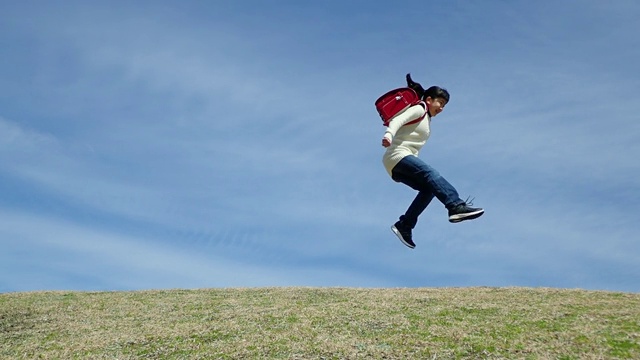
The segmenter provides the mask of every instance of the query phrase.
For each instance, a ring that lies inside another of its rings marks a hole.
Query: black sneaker
[[[412,240],[412,232],[410,228],[405,228],[399,220],[390,228],[394,233],[400,240],[403,244],[412,249],[415,248],[415,244]]]
[[[471,204],[466,202],[464,203],[449,209],[449,222],[453,223],[457,223],[465,220],[469,220],[474,219],[480,217],[484,213],[484,209],[480,208],[474,208],[469,206],[473,204]]]

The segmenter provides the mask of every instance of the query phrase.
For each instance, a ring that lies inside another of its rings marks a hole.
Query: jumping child
[[[401,242],[410,248],[415,248],[415,244],[412,239],[412,231],[416,224],[420,215],[426,208],[435,196],[448,210],[449,222],[455,223],[480,217],[485,211],[481,208],[474,208],[460,198],[455,188],[435,169],[417,157],[419,152],[430,136],[430,125],[431,119],[443,111],[450,98],[447,90],[437,86],[433,86],[424,91],[419,84],[412,81],[407,73],[407,84],[416,91],[424,103],[412,106],[392,119],[389,123],[381,143],[386,149],[383,158],[383,164],[393,180],[404,184],[419,192],[407,210],[391,228]],[[409,123],[424,116],[423,120],[414,124]]]

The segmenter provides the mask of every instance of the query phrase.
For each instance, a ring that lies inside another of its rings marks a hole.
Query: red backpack
[[[378,98],[375,102],[376,108],[382,120],[384,126],[388,126],[390,120],[410,107],[419,104],[423,105],[427,109],[426,103],[421,100],[417,92],[412,87],[402,87],[390,91]],[[410,74],[406,74],[408,86],[415,87],[424,93],[422,86],[411,79]],[[426,112],[423,116],[404,125],[416,123],[424,119]]]

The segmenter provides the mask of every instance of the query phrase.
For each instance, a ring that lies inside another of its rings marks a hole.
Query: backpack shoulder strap
[[[425,113],[419,118],[409,122],[405,124],[405,126],[408,125],[418,123],[424,119],[427,116],[428,112],[428,106],[425,101],[420,101],[415,105],[420,105],[424,107],[425,111]]]

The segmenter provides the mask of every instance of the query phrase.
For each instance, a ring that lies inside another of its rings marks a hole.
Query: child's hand
[[[382,146],[385,147],[385,148],[390,146],[391,145],[391,141],[386,137],[385,136],[382,140]]]

